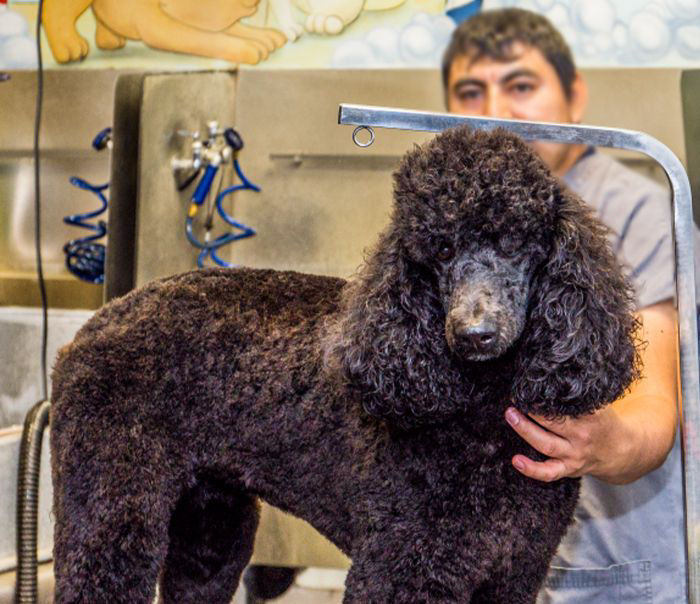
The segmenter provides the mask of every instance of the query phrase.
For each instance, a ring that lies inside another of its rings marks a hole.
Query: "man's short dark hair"
[[[473,63],[485,57],[501,61],[507,61],[515,58],[513,47],[518,42],[539,50],[556,71],[567,99],[571,99],[572,85],[576,70],[570,49],[559,31],[543,16],[526,10],[515,8],[485,11],[466,20],[454,31],[450,42],[443,56],[442,69],[443,85],[447,94],[449,72],[453,61],[460,56],[467,56]]]

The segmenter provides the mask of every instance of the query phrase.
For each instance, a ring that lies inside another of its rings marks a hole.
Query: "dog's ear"
[[[394,424],[406,428],[443,420],[456,412],[467,398],[469,387],[452,362],[444,336],[444,313],[428,275],[409,259],[402,246],[397,228],[392,225],[380,237],[378,245],[370,256],[356,279],[345,287],[339,319],[331,327],[325,342],[326,368],[343,377],[348,387],[356,391],[366,411],[373,416],[386,418]]]
[[[535,279],[528,320],[521,341],[513,392],[513,403],[522,410],[548,416],[576,416],[591,412],[620,397],[639,375],[640,324],[634,313],[633,289],[625,277],[606,237],[608,231],[593,215],[590,209],[572,193],[564,191],[561,198],[551,252]]]

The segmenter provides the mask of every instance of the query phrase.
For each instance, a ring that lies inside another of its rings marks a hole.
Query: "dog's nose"
[[[482,322],[461,325],[455,329],[455,335],[465,344],[471,349],[477,352],[487,352],[491,347],[495,345],[497,338],[497,332],[496,327],[491,321],[480,321]]]

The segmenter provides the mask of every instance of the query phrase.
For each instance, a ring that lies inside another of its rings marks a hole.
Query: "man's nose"
[[[501,95],[497,93],[492,93],[488,95],[486,107],[486,113],[488,117],[507,119],[512,119],[512,113],[508,101]]]

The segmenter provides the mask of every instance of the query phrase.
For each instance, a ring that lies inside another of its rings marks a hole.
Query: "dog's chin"
[[[483,362],[490,361],[499,357],[500,355],[480,353],[472,353],[461,356],[465,361],[472,362]]]
[[[499,343],[498,345],[486,351],[481,351],[465,348],[467,347],[457,347],[457,349],[452,348],[452,352],[465,362],[485,362],[492,361],[501,357],[507,352],[510,347],[510,343]]]

